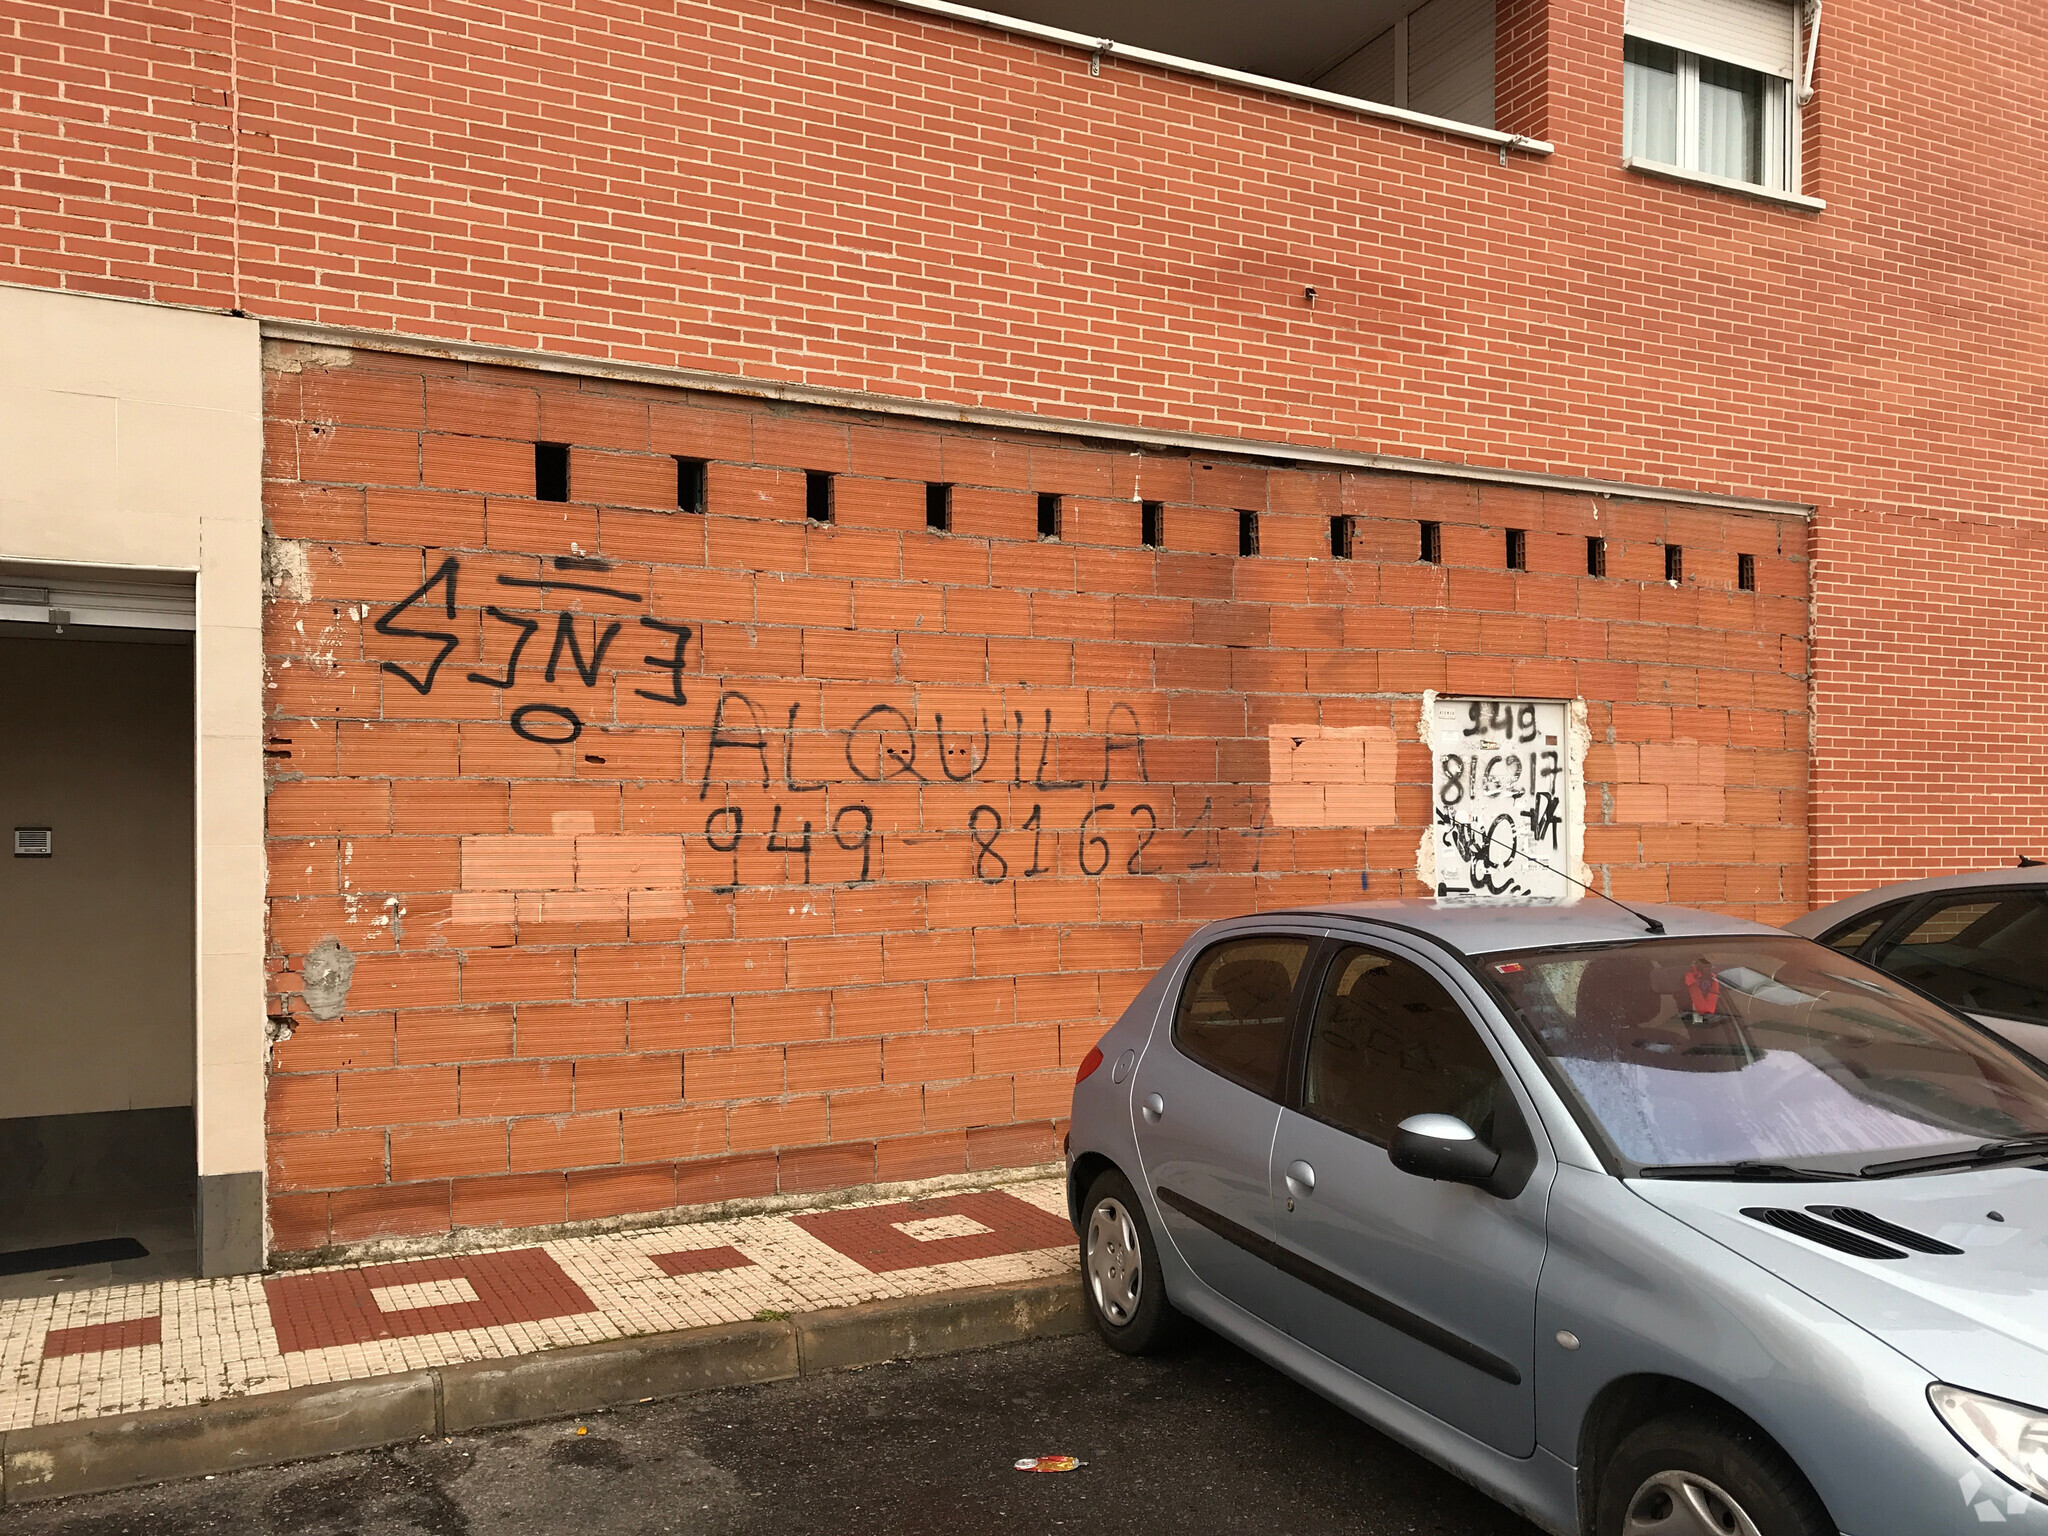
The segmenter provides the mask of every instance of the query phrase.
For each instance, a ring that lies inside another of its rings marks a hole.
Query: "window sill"
[[[1759,200],[1810,211],[1820,211],[1828,207],[1824,200],[1685,169],[1641,158],[1625,156],[1622,161],[1623,168],[1637,173],[1738,194]]]

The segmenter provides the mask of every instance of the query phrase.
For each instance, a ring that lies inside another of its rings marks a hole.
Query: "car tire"
[[[1119,1172],[1108,1169],[1092,1182],[1084,1202],[1079,1245],[1085,1306],[1097,1332],[1114,1350],[1133,1355],[1156,1353],[1175,1345],[1185,1333],[1186,1321],[1165,1295],[1155,1241],[1131,1183]]]
[[[1688,1413],[1660,1417],[1631,1432],[1617,1445],[1599,1474],[1594,1536],[1836,1536],[1837,1528],[1798,1467],[1758,1429],[1732,1417]]]

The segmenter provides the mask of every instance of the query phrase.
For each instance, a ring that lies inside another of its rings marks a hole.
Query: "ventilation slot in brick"
[[[1351,519],[1343,516],[1333,516],[1330,520],[1330,553],[1332,558],[1349,560],[1353,554],[1353,529]]]
[[[806,471],[806,516],[811,521],[819,523],[830,523],[833,519],[833,486],[834,478],[830,473],[819,471]]]
[[[1141,504],[1141,543],[1150,549],[1163,547],[1163,502],[1147,501]]]
[[[1442,563],[1441,532],[1440,523],[1425,521],[1419,524],[1420,537],[1418,558],[1422,563],[1437,564]]]
[[[1054,493],[1040,493],[1037,499],[1037,533],[1040,540],[1056,540],[1061,537],[1062,521],[1062,498]]]
[[[1665,545],[1665,578],[1667,582],[1675,584],[1683,581],[1683,548],[1677,545]]]
[[[1240,510],[1238,514],[1239,526],[1239,555],[1245,557],[1255,556],[1259,554],[1259,530],[1258,513],[1250,510]]]
[[[1588,576],[1598,578],[1605,577],[1607,573],[1607,550],[1604,538],[1596,536],[1589,536],[1586,541],[1586,568]]]
[[[1755,555],[1747,553],[1738,554],[1737,584],[1740,590],[1756,591]]]
[[[1505,553],[1507,569],[1519,571],[1527,569],[1525,530],[1509,529],[1505,533]]]
[[[677,470],[677,506],[680,511],[702,515],[706,510],[707,467],[705,461],[677,456],[676,460]]]
[[[930,531],[944,533],[952,531],[952,485],[940,483],[927,483],[925,498],[926,526]]]
[[[535,496],[538,501],[567,502],[570,495],[570,452],[568,444],[537,442],[535,446]]]

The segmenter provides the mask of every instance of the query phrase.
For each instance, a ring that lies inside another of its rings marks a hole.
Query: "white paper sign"
[[[1429,722],[1433,761],[1432,828],[1422,863],[1438,897],[1519,900],[1570,897],[1579,890],[1566,875],[1578,873],[1578,755],[1572,749],[1570,704],[1562,701],[1442,698],[1433,701]]]

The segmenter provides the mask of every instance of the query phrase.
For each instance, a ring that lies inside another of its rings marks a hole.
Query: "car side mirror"
[[[1400,1123],[1389,1145],[1390,1161],[1400,1171],[1429,1179],[1486,1186],[1492,1181],[1501,1161],[1501,1153],[1483,1142],[1466,1122],[1449,1115],[1432,1113],[1412,1116]]]

